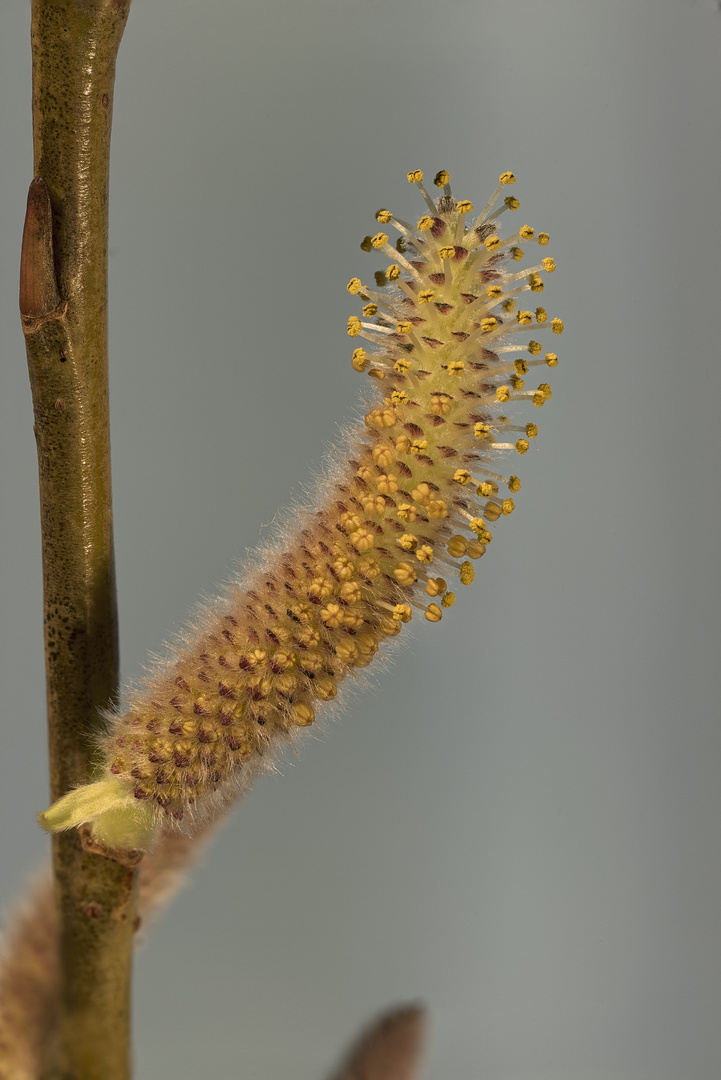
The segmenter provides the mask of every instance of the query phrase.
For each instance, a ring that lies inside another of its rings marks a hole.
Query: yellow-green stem
[[[39,469],[43,560],[45,636],[52,799],[90,778],[92,767],[89,734],[98,730],[98,708],[110,701],[118,682],[117,625],[112,531],[107,366],[107,250],[109,154],[115,61],[131,0],[32,0],[34,170],[23,241],[20,302],[32,390]],[[129,1075],[129,997],[133,931],[135,922],[136,860],[118,861],[100,854],[75,830],[54,837],[54,864],[60,925],[61,989],[59,1036],[49,1048],[42,1080],[126,1080]]]

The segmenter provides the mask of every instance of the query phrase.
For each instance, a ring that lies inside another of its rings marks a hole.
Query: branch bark
[[[32,0],[34,172],[25,225],[21,263],[20,304],[32,390],[39,469],[43,562],[45,638],[52,801],[92,775],[92,736],[99,728],[98,708],[110,703],[118,682],[117,622],[112,531],[107,365],[107,253],[109,156],[115,62],[131,0]],[[60,1010],[57,1042],[49,1047],[42,1080],[126,1080],[129,1076],[129,997],[137,870],[85,847],[76,830],[53,838],[53,856],[60,930]]]

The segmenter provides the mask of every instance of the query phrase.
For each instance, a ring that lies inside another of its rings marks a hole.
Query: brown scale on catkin
[[[456,600],[452,585],[470,585],[498,521],[512,513],[521,480],[501,469],[504,457],[526,453],[539,430],[534,422],[518,424],[504,414],[516,402],[541,407],[552,395],[547,381],[526,389],[531,368],[556,366],[558,359],[534,338],[536,332],[560,334],[564,324],[540,306],[522,307],[520,297],[544,291],[543,275],[556,269],[551,257],[522,270],[523,244],[547,245],[548,236],[525,225],[503,237],[502,214],[519,209],[516,197],[499,198],[516,177],[505,172],[490,202],[477,216],[470,201],[454,199],[446,171],[434,177],[441,194],[432,200],[418,171],[407,175],[422,193],[427,210],[413,226],[384,209],[375,214],[381,230],[392,225],[401,236],[394,247],[383,230],[363,239],[362,250],[384,256],[389,264],[373,274],[374,288],[353,277],[346,289],[362,303],[361,316],[350,315],[346,331],[357,341],[351,364],[374,379],[378,394],[351,446],[351,459],[320,507],[308,514],[299,532],[241,587],[233,587],[183,647],[128,700],[125,713],[111,716],[103,748],[106,759],[105,789],[132,803],[155,827],[164,822],[205,816],[213,805],[228,799],[277,747],[314,721],[318,706],[333,699],[344,676],[369,664],[384,639],[396,636],[415,614],[434,624]],[[52,825],[53,808],[40,818],[47,828],[67,827],[80,817]]]

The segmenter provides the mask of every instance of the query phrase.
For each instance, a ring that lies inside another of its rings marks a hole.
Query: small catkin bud
[[[509,318],[523,250],[498,236],[497,215],[501,209],[517,209],[518,199],[499,195],[516,177],[502,172],[494,202],[474,221],[470,200],[454,200],[447,171],[437,172],[434,183],[442,189],[434,203],[424,185],[421,170],[407,173],[426,203],[415,230],[382,208],[375,220],[403,234],[402,251],[415,250],[412,263],[404,256],[373,275],[382,294],[369,293],[358,276],[347,282],[346,291],[364,306],[347,320],[348,336],[363,336],[369,345],[353,350],[352,367],[373,377],[369,410],[352,439],[348,463],[324,491],[322,503],[305,511],[257,568],[235,582],[114,712],[106,715],[107,731],[97,746],[102,763],[96,780],[61,797],[39,820],[50,832],[88,823],[97,842],[114,849],[148,849],[159,829],[203,822],[243,791],[275,752],[316,722],[316,711],[334,699],[344,679],[368,665],[386,640],[402,632],[416,609],[427,622],[438,622],[457,600],[444,578],[428,576],[432,565],[468,586],[495,530],[514,510],[514,499],[499,496],[499,481],[514,495],[522,487],[518,476],[503,477],[502,455],[527,452],[538,425],[501,415],[502,404],[521,412],[551,399],[550,385],[524,391],[528,359],[505,359],[508,353],[541,354],[539,341],[519,346],[517,332],[535,320],[539,332],[562,333],[563,322],[539,308]],[[385,231],[364,238],[363,251],[388,255],[395,251]],[[525,276],[531,291],[541,291],[536,268]],[[523,225],[517,235],[531,241],[535,231]],[[548,274],[556,268],[550,256],[541,264]],[[554,368],[559,358],[549,351],[545,363]],[[526,432],[513,444],[507,430]]]

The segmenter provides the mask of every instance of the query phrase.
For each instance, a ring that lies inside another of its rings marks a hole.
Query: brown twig
[[[117,625],[112,534],[107,367],[107,251],[109,154],[115,61],[131,0],[32,0],[34,172],[28,200],[21,264],[20,302],[32,391],[39,467],[43,562],[45,639],[52,799],[88,779],[92,771],[92,734],[99,729],[98,707],[106,705],[116,691],[118,675]],[[43,1074],[44,1080],[125,1080],[129,1075],[129,992],[137,869],[83,849],[80,835],[75,831],[54,838],[54,866],[60,930],[59,1045]]]

